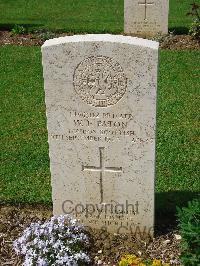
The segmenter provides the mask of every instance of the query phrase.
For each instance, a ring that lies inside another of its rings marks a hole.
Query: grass
[[[0,29],[12,29],[16,23],[30,29],[37,28],[45,28],[53,31],[58,30],[78,33],[82,32],[95,33],[102,33],[106,32],[115,33],[119,33],[123,32],[123,6],[124,0],[42,0],[0,0],[0,9],[2,11],[0,18]],[[186,33],[193,18],[186,16],[186,14],[190,8],[191,0],[170,0],[169,28],[171,32],[175,29],[176,33]]]
[[[43,84],[40,48],[36,47],[2,46],[0,49],[0,71],[1,81],[0,85],[1,111],[1,126],[2,130],[1,147],[2,160],[0,184],[1,189],[0,194],[0,202],[15,203],[51,203],[51,193],[49,165]],[[200,51],[161,51],[160,63],[158,99],[157,164],[157,182],[156,187],[157,193],[172,193],[171,198],[173,205],[178,201],[175,193],[180,193],[183,198],[187,200],[184,193],[194,193],[199,190],[200,184],[198,173],[198,155],[200,152],[198,144],[198,117],[200,113],[198,106],[199,97],[198,92],[199,80],[198,78],[199,72],[198,68],[200,59]]]
[[[200,189],[199,170],[199,156],[200,152],[199,139],[199,116],[200,112],[199,103],[200,98],[199,91],[199,69],[200,51],[162,51],[160,58],[159,88],[158,93],[157,140],[157,184],[156,189],[158,193],[157,204],[163,211],[170,210],[176,211],[176,205],[183,206],[191,199],[196,196]]]
[[[157,167],[159,179],[157,183],[157,187],[158,191],[182,190],[183,191],[188,189],[195,192],[199,187],[200,183],[198,171],[198,155],[200,151],[198,146],[199,120],[199,115],[198,104],[200,99],[199,94],[199,84],[200,80],[199,75],[199,70],[200,51],[196,52],[186,51],[162,51],[160,61],[160,72],[158,98],[158,134],[157,138],[158,168]]]
[[[3,156],[1,169],[2,175],[0,181],[1,195],[1,199],[8,201],[19,202],[49,202],[51,198],[50,189],[50,179],[48,154],[47,135],[45,123],[45,116],[44,95],[42,81],[42,71],[40,57],[40,49],[28,47],[0,47],[0,54],[1,58],[0,69],[1,82],[0,86],[2,114],[1,117],[1,126],[3,129],[2,136],[1,151]]]

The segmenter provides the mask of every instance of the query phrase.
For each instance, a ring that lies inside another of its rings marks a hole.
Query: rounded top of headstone
[[[87,42],[105,42],[127,44],[139,46],[153,49],[157,50],[159,47],[159,43],[155,41],[140,38],[136,37],[126,36],[121,35],[101,34],[87,34],[85,35],[78,35],[61,37],[48,40],[43,44],[42,49],[46,47],[62,44],[67,43]]]

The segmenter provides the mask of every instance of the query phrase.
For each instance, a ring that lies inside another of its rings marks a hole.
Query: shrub
[[[178,213],[179,227],[180,233],[182,237],[181,248],[182,252],[181,259],[184,265],[191,266],[195,266],[199,265],[200,259],[200,199],[196,199],[188,203],[188,207],[181,208],[183,209],[178,208]]]
[[[83,226],[78,225],[76,220],[72,219],[69,215],[62,215],[57,217],[53,217],[48,221],[43,224],[40,222],[36,223],[32,223],[23,233],[21,237],[14,241],[14,248],[17,254],[23,255],[25,259],[23,265],[26,266],[44,266],[71,265],[75,266],[80,265],[87,265],[90,260],[88,256],[85,252],[86,248],[88,244],[88,238],[84,231]]]
[[[194,17],[193,23],[191,25],[189,30],[189,34],[194,38],[196,39],[200,39],[200,16],[199,14],[200,6],[194,2],[194,3],[191,4],[191,8],[190,12],[187,13],[187,15]]]
[[[195,19],[191,25],[189,30],[189,34],[195,39],[200,39],[200,20],[196,19]]]
[[[58,37],[57,36],[57,35],[56,33],[49,30],[38,30],[34,32],[38,34],[36,35],[43,41],[44,41]]]
[[[20,25],[15,25],[11,31],[12,34],[14,35],[21,34],[25,34],[27,31],[24,26]]]

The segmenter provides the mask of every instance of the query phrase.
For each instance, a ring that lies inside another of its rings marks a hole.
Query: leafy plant
[[[191,25],[189,30],[189,34],[194,38],[196,39],[200,39],[200,21],[197,19],[195,19]]]
[[[199,265],[200,259],[200,199],[196,199],[188,203],[188,207],[185,207],[181,209],[177,207],[178,211],[179,228],[182,239],[181,245],[182,251],[181,259],[184,265],[191,266],[195,266]]]
[[[24,266],[36,266],[34,265],[43,266],[72,265],[76,266],[81,265],[87,265],[90,261],[89,256],[84,252],[88,244],[88,238],[84,231],[84,226],[78,225],[76,220],[71,218],[69,215],[61,215],[57,217],[53,217],[48,221],[43,224],[40,222],[36,223],[32,223],[23,233],[21,237],[14,241],[14,248],[17,254],[23,255],[25,259],[23,265]]]
[[[51,39],[56,38],[57,35],[56,32],[53,32],[49,30],[42,30],[41,32],[37,32],[35,33],[39,33],[38,36],[42,41],[45,41]]]
[[[200,17],[199,13],[200,9],[200,6],[194,2],[194,3],[191,4],[191,8],[190,12],[187,13],[187,15],[194,17],[194,19],[191,25],[189,30],[189,34],[194,38],[196,39],[200,39]]]
[[[25,27],[21,25],[15,25],[11,31],[12,34],[14,35],[21,34],[25,34],[27,31]]]
[[[174,31],[171,31],[170,33],[170,30],[168,34],[164,35],[160,33],[157,34],[151,39],[160,43],[161,43],[165,41],[170,40],[174,35]]]

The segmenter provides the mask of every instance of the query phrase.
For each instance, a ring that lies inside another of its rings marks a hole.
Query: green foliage
[[[199,13],[200,7],[198,4],[194,3],[192,4],[191,5],[191,11],[186,14],[195,18],[194,19],[189,29],[189,33],[192,37],[196,39],[200,39],[200,17]]]
[[[181,259],[184,265],[191,266],[195,266],[199,265],[200,261],[200,199],[194,199],[194,200],[188,203],[188,207],[181,208],[183,209],[178,208],[178,213],[179,225],[180,233],[182,237],[182,252]]]
[[[196,39],[200,39],[200,20],[196,19],[195,19],[191,25],[189,30],[189,34],[194,38]]]
[[[199,12],[200,6],[194,2],[191,4],[190,3],[191,9],[187,14],[188,15],[193,16],[199,20],[200,20]]]
[[[23,34],[27,33],[27,31],[25,27],[21,25],[16,25],[12,28],[11,32],[13,35],[22,34]]]
[[[42,41],[45,41],[51,39],[56,38],[56,34],[50,31],[47,31],[40,33],[38,37],[41,38]]]
[[[37,34],[38,37],[43,41],[44,41],[55,38],[57,37],[57,33],[59,33],[59,31],[57,30],[53,32],[53,31],[46,29],[33,29],[29,30],[30,33]]]
[[[157,33],[154,37],[153,35],[152,40],[156,41],[160,43],[171,39],[174,35],[174,32],[170,32],[167,34],[163,35],[162,33]]]

